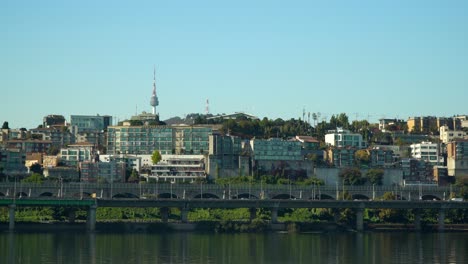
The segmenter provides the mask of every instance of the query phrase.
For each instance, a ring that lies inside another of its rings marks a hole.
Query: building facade
[[[422,143],[414,144],[410,145],[411,151],[411,157],[419,160],[423,160],[429,162],[434,165],[438,165],[442,163],[443,161],[439,156],[439,147],[437,143],[427,142],[420,142]]]
[[[112,116],[106,115],[102,116],[98,115],[94,116],[86,115],[72,115],[71,114],[70,119],[71,126],[77,127],[77,131],[78,133],[87,132],[94,132],[103,131],[107,129],[107,127],[112,125]]]
[[[81,181],[88,182],[97,183],[125,182],[126,171],[126,167],[125,163],[121,162],[112,161],[108,162],[100,162],[87,161],[79,163]]]
[[[356,133],[352,133],[348,130],[340,128],[335,129],[337,130],[331,130],[327,132],[329,133],[325,135],[325,143],[330,146],[341,148],[346,147],[354,147],[360,149],[366,148],[367,146],[367,142],[363,141],[363,138],[361,134]]]
[[[441,126],[439,130],[440,132],[440,140],[445,144],[454,140],[455,139],[461,139],[465,138],[466,134],[466,132],[462,130],[451,130],[447,127],[449,126],[443,125],[445,126]]]
[[[67,148],[62,148],[60,152],[60,161],[64,163],[68,166],[73,166],[77,167],[80,162],[88,161],[92,161],[94,158],[95,153],[94,146],[93,144],[85,143],[80,143],[71,145]]]
[[[113,126],[108,128],[107,145],[107,153],[112,155],[119,154],[151,154],[157,149],[162,155],[181,154],[186,154],[195,155],[208,153],[209,145],[209,135],[219,126],[203,125],[195,125],[191,126]]]
[[[468,176],[468,140],[464,139],[457,139],[453,141],[448,143],[447,144],[447,170],[448,176],[455,176],[460,177]]]
[[[182,181],[192,181],[196,179],[205,179],[207,175],[205,171],[205,163],[203,155],[162,155],[162,158],[160,162],[151,166],[151,174],[149,177],[158,180],[175,182]]]

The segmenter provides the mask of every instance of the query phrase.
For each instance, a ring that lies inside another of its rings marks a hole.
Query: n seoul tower
[[[155,66],[154,69],[154,73],[153,86],[153,90],[150,102],[150,104],[152,107],[152,114],[156,115],[156,106],[160,105],[159,104],[158,98],[156,93],[156,89],[155,72]]]

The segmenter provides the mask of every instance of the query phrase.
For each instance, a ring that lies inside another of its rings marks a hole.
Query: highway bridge
[[[234,185],[199,184],[142,183],[138,184],[126,183],[102,184],[76,183],[50,184],[0,183],[0,197],[10,198],[15,197],[42,198],[78,198],[97,197],[105,199],[134,198],[136,199],[145,198],[202,199],[219,199],[223,200],[240,199],[275,199],[318,200],[337,200],[346,192],[355,200],[373,200],[390,191],[400,200],[447,200],[453,192],[459,192],[456,187],[442,187],[421,185],[405,186],[349,186],[338,184],[334,186],[328,186],[279,185],[241,184]]]
[[[415,230],[421,230],[421,222],[420,209],[434,209],[438,210],[438,227],[440,231],[444,230],[444,223],[446,210],[451,209],[468,209],[468,202],[451,201],[417,200],[413,201],[405,200],[382,201],[350,200],[323,200],[301,199],[223,199],[203,198],[193,199],[171,198],[156,198],[156,197],[144,199],[125,198],[117,199],[94,199],[86,198],[82,199],[64,198],[29,198],[25,197],[19,198],[4,198],[0,198],[0,206],[9,206],[9,230],[14,230],[15,220],[15,211],[17,207],[22,206],[38,207],[42,206],[55,207],[78,207],[87,209],[87,229],[94,232],[96,223],[96,209],[99,207],[147,207],[160,208],[162,221],[167,222],[170,208],[179,208],[181,212],[181,222],[186,223],[189,210],[195,208],[223,208],[227,209],[238,208],[250,208],[251,219],[255,219],[256,209],[261,208],[267,209],[271,211],[271,223],[277,223],[278,210],[288,208],[323,208],[342,209],[347,208],[354,209],[356,213],[356,230],[361,231],[364,229],[363,218],[364,209],[400,209],[413,210],[415,217]]]

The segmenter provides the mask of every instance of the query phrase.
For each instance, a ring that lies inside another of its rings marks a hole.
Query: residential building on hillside
[[[447,143],[452,141],[457,138],[459,139],[463,139],[466,135],[466,132],[462,130],[451,130],[448,128],[449,127],[445,125],[440,127],[440,139],[443,143]]]
[[[241,138],[234,136],[227,136],[216,133],[209,136],[209,145],[207,173],[216,177],[221,176],[230,176],[249,175],[249,166],[243,166],[244,170],[240,170],[242,162],[242,157],[247,157],[247,165],[250,157],[245,153],[243,151]]]
[[[60,152],[60,160],[68,166],[78,166],[79,163],[85,161],[92,161],[95,157],[95,152],[94,145],[89,143],[76,143],[78,144],[69,145],[69,147],[67,148],[62,148]]]
[[[75,142],[75,138],[73,134],[65,127],[61,127],[54,127],[40,128],[30,129],[29,131],[32,137],[38,139],[47,141],[51,141],[52,145],[58,148],[66,146]]]
[[[422,142],[417,144],[413,144],[410,146],[411,150],[411,154],[412,158],[429,162],[434,165],[438,165],[443,163],[443,159],[440,158],[439,153],[439,146],[437,143],[427,142]]]
[[[402,127],[403,124],[407,124],[406,123],[404,120],[400,119],[395,119],[397,118],[392,119],[382,118],[383,119],[379,119],[379,130],[383,132],[385,132],[387,131],[389,126]]]
[[[13,149],[19,149],[26,153],[31,153],[35,152],[42,153],[46,153],[52,146],[52,141],[46,140],[37,140],[30,139],[26,140],[10,140],[5,143],[6,147],[6,148]]]
[[[208,125],[194,125],[192,126],[112,126],[108,128],[107,143],[107,153],[112,155],[119,154],[152,154],[154,150],[158,150],[162,155],[179,154],[203,154],[208,153],[209,145],[209,135],[218,129],[220,126]]]
[[[119,182],[125,182],[126,171],[126,167],[125,163],[121,162],[112,161],[108,162],[103,162],[85,161],[79,163],[80,172],[81,176],[81,181],[88,182],[100,182],[104,183]]]
[[[149,177],[158,180],[169,181],[173,182],[182,181],[192,181],[196,179],[205,179],[207,175],[205,171],[205,163],[203,155],[162,155],[162,158],[160,162],[151,166],[151,174]]]
[[[94,116],[90,115],[72,115],[71,114],[70,119],[71,126],[73,126],[77,127],[77,131],[78,133],[87,132],[96,132],[103,131],[107,129],[107,127],[112,125],[112,116],[106,115],[102,116],[98,115]]]
[[[351,147],[345,147],[347,148],[339,147],[330,147],[327,151],[326,159],[328,163],[329,164],[335,167],[350,167],[355,165],[355,154],[357,150],[357,148]]]
[[[370,167],[387,167],[394,166],[396,162],[396,161],[393,150],[387,148],[379,147],[373,147],[373,148],[369,150],[370,158],[369,163]]]
[[[19,149],[12,148],[9,148],[5,149],[0,149],[0,167],[6,175],[8,175],[23,174],[27,172],[27,169],[25,165],[26,159],[26,153],[23,151]]]
[[[403,173],[403,178],[405,182],[410,183],[434,183],[433,169],[433,165],[429,162],[422,160],[415,159],[411,158],[406,158],[401,160],[401,166]]]
[[[250,145],[253,152],[253,160],[276,160],[280,161],[297,160],[303,160],[304,158],[301,154],[301,143],[297,141],[287,141],[276,138],[272,138],[267,140],[259,139],[255,139],[250,140]]]
[[[422,117],[410,117],[407,121],[408,131],[410,132],[429,133],[434,132],[438,132],[440,127],[446,125],[451,130],[456,130],[461,127],[461,123],[459,119],[448,117],[450,118],[443,117],[426,116]]]
[[[468,139],[456,139],[451,142],[447,143],[447,164],[448,176],[452,176],[461,177],[468,176]]]
[[[43,173],[46,178],[59,180],[65,182],[75,182],[79,181],[79,172],[77,168],[75,167],[44,167],[44,169]]]
[[[141,155],[125,154],[122,154],[118,155],[99,155],[99,158],[100,162],[108,162],[112,161],[121,162],[125,163],[127,169],[134,169],[140,173],[142,172],[142,169],[147,168],[149,170],[153,163],[152,162],[152,155]]]
[[[48,115],[43,118],[43,127],[46,128],[54,126],[64,126],[66,125],[66,121],[64,117],[61,115]]]
[[[351,131],[345,129],[339,128],[335,129],[337,130],[330,130],[325,136],[325,142],[327,145],[339,148],[348,147],[354,147],[360,149],[362,149],[367,147],[367,142],[363,141],[363,138],[361,134],[355,133],[351,133]]]

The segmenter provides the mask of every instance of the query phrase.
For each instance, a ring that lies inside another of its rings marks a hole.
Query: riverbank
[[[356,232],[353,228],[349,226],[332,223],[311,223],[297,222],[271,223],[267,221],[259,220],[255,220],[251,222],[245,221],[203,221],[186,223],[174,222],[165,223],[159,222],[96,222],[96,232],[111,233],[153,233],[176,232],[202,232],[225,233],[250,233],[273,232],[302,233],[312,232],[313,233],[324,232]],[[15,223],[15,232],[54,232],[71,231],[86,232],[86,223],[81,221],[73,223],[49,221],[40,223],[34,222],[19,222]],[[412,224],[365,224],[365,232],[383,232],[404,231],[417,232]],[[468,232],[468,224],[446,224],[444,232]],[[422,226],[422,232],[438,232],[437,224],[427,224]],[[8,232],[8,223],[0,223],[0,232]]]

